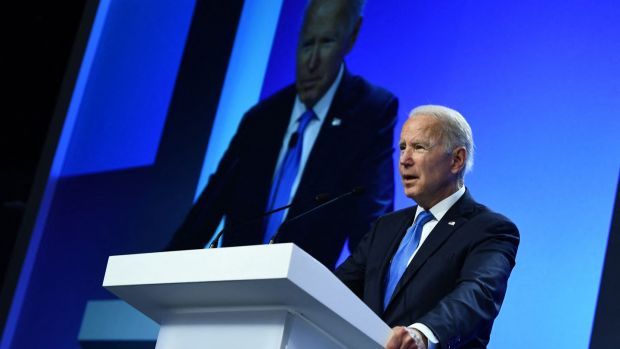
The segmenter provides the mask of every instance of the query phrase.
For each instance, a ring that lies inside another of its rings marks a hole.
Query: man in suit
[[[329,268],[334,268],[346,238],[353,249],[374,220],[393,208],[392,140],[398,100],[384,89],[373,86],[360,77],[351,75],[344,66],[344,58],[352,49],[361,25],[362,0],[313,0],[307,5],[296,54],[296,82],[257,104],[246,113],[232,141],[205,189],[169,245],[168,250],[202,248],[208,241],[224,215],[225,225],[222,245],[227,246],[261,244],[270,240],[281,223],[315,206],[314,197],[322,193],[339,195],[361,185],[366,191],[358,197],[348,197],[298,220],[282,225],[275,242],[294,242]],[[266,219],[261,217],[263,213],[292,202],[289,211],[279,216],[275,214]]]
[[[421,106],[412,111],[401,132],[399,169],[405,194],[417,202],[416,206],[393,212],[378,219],[353,253],[336,271],[339,278],[393,329],[385,348],[485,348],[489,341],[492,324],[500,309],[506,290],[508,278],[514,265],[519,241],[519,233],[515,225],[507,218],[474,201],[464,184],[464,174],[472,167],[474,145],[470,126],[457,111],[442,106]]]

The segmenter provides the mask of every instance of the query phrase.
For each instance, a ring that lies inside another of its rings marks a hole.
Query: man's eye
[[[427,149],[427,147],[421,144],[414,144],[414,146],[413,147],[416,152],[425,152]]]

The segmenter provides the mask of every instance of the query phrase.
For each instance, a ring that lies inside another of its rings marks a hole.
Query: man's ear
[[[460,172],[465,166],[468,154],[467,153],[466,148],[461,146],[455,149],[452,154],[453,155],[452,160],[452,165],[451,169],[452,173],[456,174]]]
[[[352,30],[346,50],[346,54],[348,54],[352,49],[357,39],[362,23],[363,18],[360,16],[357,20]]]

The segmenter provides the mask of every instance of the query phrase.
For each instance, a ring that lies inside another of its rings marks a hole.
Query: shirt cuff
[[[428,340],[428,344],[427,349],[435,349],[435,348],[439,342],[439,341],[432,331],[425,325],[421,323],[413,323],[415,324],[409,326],[410,328],[414,328],[422,333],[426,336]]]

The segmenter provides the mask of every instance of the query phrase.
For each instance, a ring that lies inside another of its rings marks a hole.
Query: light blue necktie
[[[316,117],[312,109],[309,109],[300,116],[298,130],[292,134],[288,142],[288,149],[279,170],[272,183],[267,209],[270,210],[284,206],[288,204],[291,196],[292,187],[299,170],[305,129],[311,120]],[[282,222],[286,210],[271,214],[266,220],[266,227],[263,242],[268,243],[275,233]]]
[[[389,272],[387,279],[383,305],[385,310],[386,309],[397,285],[408,265],[409,260],[418,246],[420,240],[423,227],[425,224],[434,218],[430,211],[423,211],[419,213],[414,225],[408,229],[399,246],[391,262]]]

